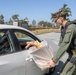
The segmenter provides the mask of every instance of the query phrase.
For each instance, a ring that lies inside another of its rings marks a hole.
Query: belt
[[[72,54],[75,55],[76,54],[76,50],[71,50]]]

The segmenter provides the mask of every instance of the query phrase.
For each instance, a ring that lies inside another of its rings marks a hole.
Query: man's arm
[[[62,37],[60,35],[60,39],[58,45],[59,47],[62,42]]]
[[[43,46],[41,45],[40,44],[37,40],[35,41],[28,42],[27,41],[26,46],[25,48],[29,48],[30,46],[34,46],[39,49],[40,48]]]
[[[66,51],[67,51],[70,45],[72,39],[76,32],[76,31],[75,27],[76,29],[75,25],[70,25],[67,29],[65,36],[61,44],[59,49],[58,50],[56,54],[49,63],[48,62],[49,67],[55,67],[56,64],[60,58],[64,53]]]
[[[61,44],[59,49],[58,50],[58,51],[55,56],[54,56],[52,60],[56,63],[64,53],[66,51],[67,51],[70,45],[72,38],[74,34],[75,26],[74,25],[70,25],[67,30],[64,38]]]
[[[66,31],[65,37],[64,38],[59,48],[57,53],[56,54],[53,58],[52,60],[56,63],[64,53],[66,51],[67,51],[70,45],[72,38],[74,34],[74,25],[72,26],[71,24]]]

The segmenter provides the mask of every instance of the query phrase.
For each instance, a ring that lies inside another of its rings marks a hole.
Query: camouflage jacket
[[[68,26],[63,40],[62,39],[61,37],[60,42],[60,46],[56,54],[53,58],[52,60],[55,62],[57,62],[64,53],[66,51],[67,51],[70,46],[71,42],[73,37],[76,37],[76,25],[74,24],[72,24]]]

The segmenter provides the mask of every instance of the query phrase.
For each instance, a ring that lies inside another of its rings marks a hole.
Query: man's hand
[[[35,46],[37,48],[41,48],[42,47],[38,41],[31,41],[33,42],[28,42],[26,43],[26,47],[24,48],[29,48],[31,46]]]
[[[48,64],[50,68],[57,66],[56,65],[55,61],[54,63],[53,60],[51,60]]]
[[[28,42],[26,43],[26,47],[24,48],[29,48],[30,46],[34,46],[34,42],[32,41],[33,42]]]

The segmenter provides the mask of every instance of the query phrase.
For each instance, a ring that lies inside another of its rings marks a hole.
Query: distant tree
[[[34,27],[31,23],[29,26],[29,28],[33,28]]]
[[[32,22],[32,25],[36,26],[34,25],[36,25],[36,21],[34,19]]]
[[[44,27],[52,27],[52,24],[51,23],[46,21],[47,22],[41,21],[38,23],[39,26]]]
[[[12,16],[13,21],[18,21],[20,19],[18,17],[20,16],[17,14],[13,15]]]
[[[38,25],[43,27],[44,23],[44,21],[40,21],[38,24]]]
[[[28,23],[29,22],[27,17],[23,20],[25,22],[23,23]]]
[[[8,23],[9,25],[13,25],[13,22],[11,18],[10,19]]]
[[[0,18],[0,24],[4,24],[4,17],[1,13]]]
[[[27,21],[28,21],[28,18],[26,16],[24,20]]]

